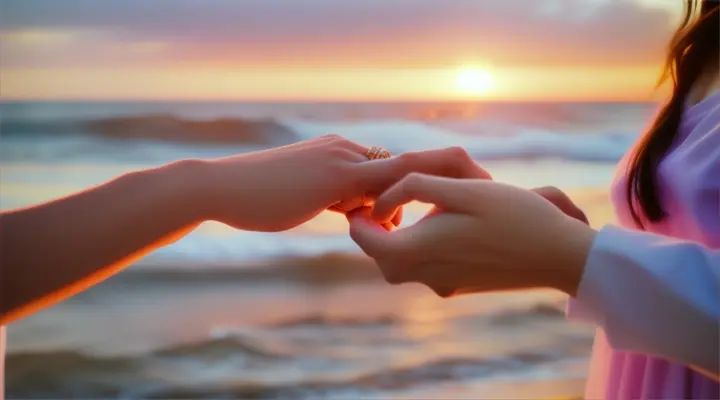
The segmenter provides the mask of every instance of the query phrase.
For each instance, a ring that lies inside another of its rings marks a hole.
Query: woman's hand
[[[351,214],[351,236],[365,252],[376,260],[389,283],[422,282],[443,297],[460,293],[541,287],[553,287],[573,295],[576,290],[595,231],[576,219],[570,218],[557,207],[538,193],[489,180],[463,180],[412,174],[379,196],[372,212],[365,210]],[[387,233],[372,220],[386,218],[394,209],[412,200],[435,204],[435,209],[415,225]]]
[[[489,178],[489,174],[479,167],[461,147],[404,154],[393,158],[369,161],[365,156],[368,148],[335,135],[329,135],[320,138],[255,153],[224,158],[205,162],[204,173],[197,174],[196,179],[201,181],[196,202],[207,206],[205,210],[206,217],[240,229],[260,231],[279,231],[289,229],[306,222],[325,210],[347,211],[364,206],[372,205],[376,196],[411,172],[453,177]],[[390,224],[399,225],[401,217],[400,207],[390,210],[388,217],[382,221],[387,229]]]
[[[536,188],[531,190],[540,195],[552,203],[565,214],[569,216],[585,223],[586,224],[590,224],[586,216],[582,210],[576,206],[568,196],[558,188],[551,186]]]

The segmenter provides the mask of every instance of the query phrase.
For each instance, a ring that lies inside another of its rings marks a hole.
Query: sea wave
[[[173,369],[173,364],[182,363],[185,355],[195,363],[219,363],[219,359],[245,358],[268,359],[282,363],[292,362],[287,357],[265,352],[236,339],[221,339],[197,345],[178,347],[141,356],[119,357],[95,357],[72,351],[9,355],[7,359],[7,384],[8,396],[14,398],[129,398],[333,398],[344,398],[351,393],[357,396],[378,396],[422,386],[477,379],[487,379],[553,363],[564,360],[563,354],[548,351],[520,352],[501,357],[487,358],[472,357],[462,358],[440,358],[405,366],[381,368],[371,372],[337,379],[313,377],[287,379],[274,382],[249,379],[228,379],[220,381],[213,379],[206,383],[201,380],[161,379]],[[242,371],[237,369],[236,376],[242,377]],[[236,363],[235,370],[242,365]]]
[[[5,118],[0,121],[0,131],[4,135],[32,135],[87,134],[109,139],[124,140],[158,141],[180,143],[209,144],[237,144],[274,146],[297,142],[297,136],[285,126],[272,119],[251,119],[231,118],[208,120],[193,120],[170,115],[153,115],[92,119],[40,120],[34,119]]]
[[[194,284],[228,282],[255,283],[263,281],[292,281],[313,284],[368,281],[375,281],[383,278],[371,259],[359,253],[331,252],[308,256],[294,255],[242,260],[215,262],[201,262],[186,260],[180,258],[162,263],[154,263],[142,262],[113,278],[112,283],[133,285],[163,283],[190,283]]]
[[[388,313],[358,315],[349,310],[345,312],[313,312],[288,316],[259,325],[209,330],[206,338],[117,355],[81,351],[66,347],[59,350],[44,348],[33,351],[9,351],[6,362],[7,395],[11,398],[337,398],[387,398],[393,394],[451,383],[491,381],[503,378],[537,376],[565,379],[569,370],[563,363],[586,358],[592,338],[568,332],[559,335],[545,346],[487,353],[428,352],[424,338],[407,336],[406,328],[415,323],[409,316]],[[539,301],[524,308],[499,309],[488,314],[472,316],[488,321],[492,326],[473,324],[473,329],[498,329],[498,318],[509,315],[517,325],[523,317],[528,327],[542,319],[552,323],[558,316],[557,304],[551,301]],[[445,328],[450,329],[462,321],[455,321]],[[375,360],[374,353],[388,355]],[[405,357],[416,353],[419,357]]]
[[[529,126],[475,122],[470,129],[464,124],[460,129],[457,124],[428,124],[416,121],[396,120],[362,121],[347,123],[327,123],[314,121],[292,120],[282,120],[288,126],[302,138],[313,138],[331,131],[356,142],[384,146],[394,153],[402,153],[410,151],[419,151],[450,146],[462,146],[477,160],[520,159],[555,158],[580,161],[615,162],[622,156],[636,139],[637,132],[603,132],[574,134],[553,132]]]
[[[280,353],[258,342],[246,337],[232,336],[210,339],[203,342],[185,344],[152,352],[149,357],[160,357],[164,358],[185,357],[207,360],[214,359],[220,357],[225,357],[232,353],[250,357],[256,357],[270,359],[277,359],[290,358],[291,355]]]
[[[330,328],[335,327],[383,327],[397,325],[401,323],[401,318],[395,315],[385,315],[374,317],[368,317],[364,318],[358,317],[350,317],[332,316],[320,313],[321,314],[314,314],[298,317],[283,321],[278,322],[271,325],[272,327],[279,328],[313,327],[320,328],[326,327]]]
[[[490,320],[492,324],[505,327],[508,326],[516,326],[527,322],[529,318],[560,319],[564,317],[565,313],[563,309],[564,304],[554,304],[540,303],[526,309],[511,310],[490,316]]]
[[[67,136],[84,135],[98,140],[94,142],[82,141],[63,142],[64,146],[55,149],[56,154],[75,157],[84,154],[101,153],[103,157],[120,160],[130,157],[155,162],[163,162],[188,156],[187,145],[216,147],[218,151],[207,153],[191,150],[198,156],[222,156],[250,150],[254,147],[264,148],[287,144],[331,133],[335,133],[357,142],[384,146],[396,154],[452,146],[463,146],[477,160],[555,158],[599,162],[613,162],[619,159],[636,138],[637,132],[599,131],[588,133],[557,132],[532,126],[484,121],[446,122],[391,119],[332,122],[286,118],[276,119],[253,119],[231,118],[208,120],[195,120],[169,115],[149,115],[85,120],[41,120],[6,118],[0,121],[0,130],[5,140],[42,135],[43,141],[48,142]],[[39,161],[52,156],[52,148],[33,157],[32,149],[43,144],[26,141],[4,153],[3,159],[12,161],[25,152],[23,160],[34,159]],[[117,142],[134,144],[132,148],[117,147]],[[109,148],[102,141],[113,140],[113,146]],[[159,146],[163,144],[175,145],[176,147]],[[14,142],[5,142],[12,147]]]
[[[168,382],[163,385],[161,377],[154,375],[153,371],[163,370],[163,374],[172,374],[173,365],[181,365],[188,362],[195,364],[219,363],[225,360],[244,361],[282,360],[288,357],[247,339],[238,337],[227,337],[196,343],[185,344],[141,355],[108,357],[95,356],[72,350],[8,354],[6,361],[7,368],[6,375],[7,388],[9,397],[38,398],[114,398],[137,397],[128,393],[159,386],[166,390],[174,385]]]

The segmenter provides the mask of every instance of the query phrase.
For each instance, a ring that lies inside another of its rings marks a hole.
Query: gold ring
[[[390,152],[379,146],[372,146],[366,151],[366,156],[369,160],[382,159],[390,158],[391,156]]]

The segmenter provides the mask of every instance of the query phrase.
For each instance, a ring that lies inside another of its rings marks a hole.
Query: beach
[[[582,394],[594,328],[564,320],[565,295],[549,290],[496,293],[441,299],[420,285],[389,286],[347,235],[347,223],[341,215],[326,213],[289,232],[265,234],[235,231],[217,223],[206,223],[177,243],[161,249],[102,284],[8,327],[7,398],[393,398],[576,398]],[[488,104],[156,103],[0,103],[0,204],[3,209],[25,206],[76,191],[137,168],[146,168],[187,157],[217,157],[262,149],[333,132],[364,144],[384,146],[394,153],[461,145],[497,180],[528,188],[553,185],[565,190],[597,228],[614,220],[608,194],[616,163],[638,135],[655,105],[642,103]],[[405,225],[422,217],[428,206],[413,203],[407,207]]]

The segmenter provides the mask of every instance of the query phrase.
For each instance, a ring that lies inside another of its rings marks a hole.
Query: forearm
[[[20,317],[36,309],[64,299],[104,279],[157,248],[172,243],[188,233],[203,220],[203,211],[196,206],[202,180],[200,161],[184,161],[153,169],[130,173],[80,193],[30,208],[3,212],[0,217],[0,325]]]

